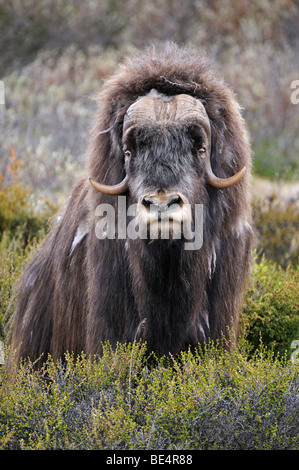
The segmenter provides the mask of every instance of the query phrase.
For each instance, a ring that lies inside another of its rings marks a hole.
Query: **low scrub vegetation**
[[[241,314],[241,326],[242,334],[248,341],[254,351],[258,350],[259,346],[261,342],[273,351],[277,357],[286,355],[290,357],[292,351],[291,346],[293,340],[299,339],[299,265],[296,269],[290,266],[284,270],[278,265],[263,258],[260,262],[256,262],[252,267],[250,284],[247,291]]]
[[[13,148],[11,148],[11,156],[6,169],[6,178],[0,172],[0,241],[4,234],[9,234],[10,239],[21,237],[24,247],[37,236],[41,236],[48,228],[48,224],[50,216],[57,208],[54,204],[44,198],[36,198],[29,189],[23,187],[18,180],[22,165],[22,161],[16,158],[15,153]]]
[[[278,192],[273,192],[266,196],[260,195],[253,198],[253,209],[254,227],[256,238],[256,246],[260,260],[264,256],[285,269],[290,265],[294,267],[298,265],[299,255],[299,184],[298,189],[290,193],[287,197],[279,195]]]
[[[1,371],[0,429],[0,445],[2,449],[111,449],[115,450],[186,449],[229,449],[233,450],[250,449],[299,449],[299,386],[297,366],[276,359],[262,348],[249,360],[245,347],[239,347],[232,353],[226,353],[210,344],[205,349],[181,354],[179,358],[157,363],[151,367],[147,361],[144,344],[119,345],[115,351],[105,344],[103,357],[91,360],[83,356],[76,359],[70,355],[66,356],[65,361],[54,364],[50,357],[41,372],[34,371],[31,364],[24,365],[8,379],[4,367]]]

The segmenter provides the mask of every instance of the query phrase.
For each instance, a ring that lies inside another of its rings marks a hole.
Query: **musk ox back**
[[[239,308],[250,263],[252,231],[248,186],[251,166],[251,152],[247,133],[235,98],[223,81],[214,75],[206,59],[199,56],[195,49],[179,47],[169,42],[159,49],[151,48],[127,60],[106,83],[98,97],[98,106],[91,131],[86,166],[86,175],[77,184],[61,218],[24,272],[14,319],[12,348],[18,351],[17,357],[37,358],[43,353],[59,359],[67,350],[78,354],[84,351],[89,355],[101,354],[102,341],[109,340],[111,344],[142,338],[150,349],[159,354],[175,353],[211,339],[227,338],[231,327],[237,333]]]

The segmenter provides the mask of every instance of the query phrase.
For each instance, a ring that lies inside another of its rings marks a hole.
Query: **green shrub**
[[[239,347],[232,353],[226,353],[211,345],[194,353],[186,352],[167,366],[162,361],[152,368],[148,366],[145,354],[145,345],[118,345],[115,351],[106,343],[103,357],[93,361],[83,356],[76,359],[68,354],[64,363],[55,363],[49,358],[43,372],[33,371],[31,365],[24,365],[9,379],[4,369],[0,370],[1,386],[0,415],[0,445],[2,449],[93,449],[134,450],[225,449],[229,450],[262,449],[299,449],[298,419],[299,415],[299,392],[298,371],[295,366],[276,360],[263,349],[249,360]]]
[[[257,251],[260,259],[262,255],[285,268],[290,264],[294,266],[298,265],[299,257],[299,204],[295,197],[288,200],[274,193],[269,196],[261,198],[254,198],[252,206],[253,210],[254,227],[256,236]]]
[[[289,267],[284,270],[279,266],[267,260],[263,257],[261,261],[256,263],[253,267],[251,275],[251,282],[246,295],[244,306],[241,316],[241,324],[246,338],[255,350],[259,348],[260,341],[276,353],[282,356],[287,352],[288,356],[291,352],[290,348],[292,341],[299,339],[299,265],[297,268]]]
[[[37,248],[38,239],[34,239],[24,247],[24,242],[21,234],[14,238],[12,238],[8,232],[4,232],[0,241],[0,340],[8,342],[9,340],[9,334],[8,334],[12,316],[14,310],[16,297],[18,289],[18,281],[27,263]]]
[[[55,205],[48,201],[35,198],[29,191],[20,185],[19,180],[19,174],[21,167],[21,161],[16,158],[12,148],[11,162],[7,167],[7,177],[5,178],[0,173],[0,241],[4,233],[8,233],[11,239],[21,237],[23,241],[23,246],[25,246],[36,237],[40,237],[40,232],[43,233],[47,230],[47,223],[49,218],[53,213],[55,209]]]
[[[260,138],[253,147],[254,153],[253,168],[254,174],[264,178],[268,178],[275,181],[277,177],[292,181],[298,180],[299,170],[297,154],[296,149],[292,155],[291,150],[287,158],[282,150],[282,145],[285,145],[285,139],[283,134],[278,137],[272,136],[269,138]]]
[[[20,161],[16,159],[12,151],[11,163],[7,169],[8,178],[4,179],[0,174],[0,340],[4,340],[9,327],[12,314],[14,310],[15,301],[19,279],[26,264],[37,248],[38,243],[45,235],[48,229],[48,221],[55,209],[54,205],[45,200],[38,200],[33,197],[28,190],[24,189],[19,183],[18,178],[20,166]]]

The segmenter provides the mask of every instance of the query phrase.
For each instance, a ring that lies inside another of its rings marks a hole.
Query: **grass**
[[[295,267],[289,266],[285,269],[278,265],[262,257],[261,261],[256,261],[253,265],[249,284],[244,301],[241,313],[241,325],[242,334],[251,346],[253,351],[258,350],[261,341],[277,356],[283,356],[286,354],[289,359],[292,353],[291,346],[293,340],[299,339],[299,266]]]

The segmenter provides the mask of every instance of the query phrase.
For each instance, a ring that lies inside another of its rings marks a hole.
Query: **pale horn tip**
[[[117,195],[125,193],[128,189],[128,177],[126,176],[123,180],[123,181],[118,184],[114,185],[106,185],[99,183],[95,181],[90,177],[89,176],[89,181],[92,186],[98,191],[104,193],[104,194]]]

